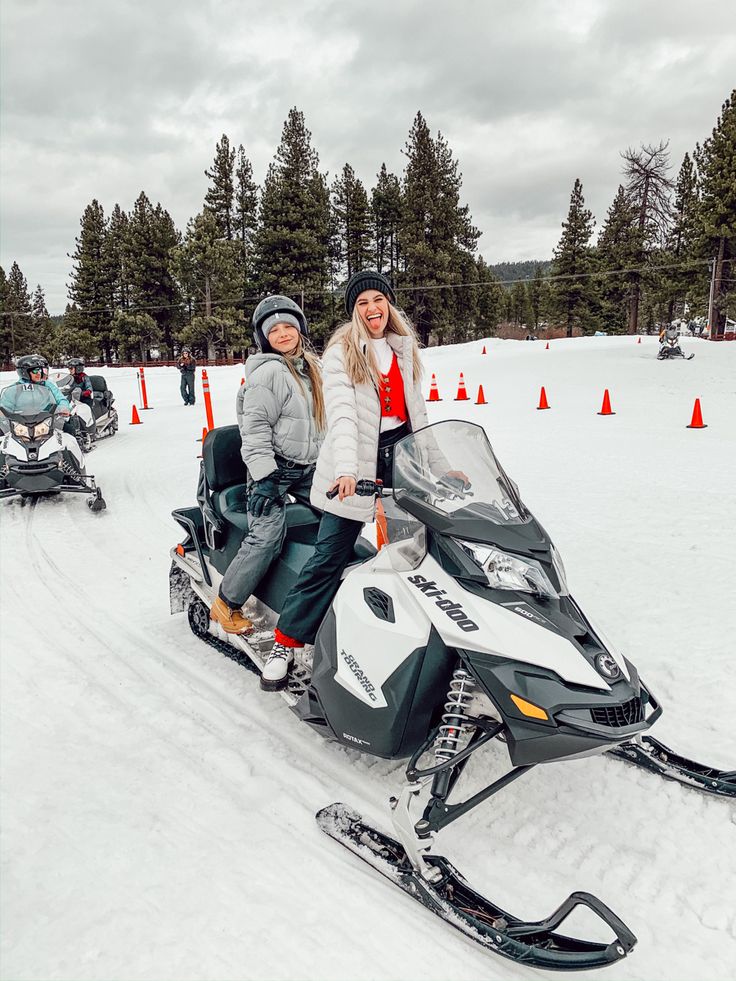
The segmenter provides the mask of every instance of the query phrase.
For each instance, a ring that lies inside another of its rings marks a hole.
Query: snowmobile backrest
[[[107,386],[105,378],[103,376],[95,375],[91,375],[90,378],[93,392],[105,393],[107,390]]]
[[[247,480],[247,471],[241,455],[241,437],[237,424],[213,429],[208,433],[203,446],[203,461],[206,484],[210,492],[218,491],[235,484],[245,484]]]

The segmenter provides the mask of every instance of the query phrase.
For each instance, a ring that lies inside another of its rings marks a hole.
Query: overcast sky
[[[243,144],[260,183],[279,141],[284,120],[292,105],[304,111],[322,167],[332,177],[348,161],[369,189],[382,162],[395,173],[403,172],[402,148],[417,109],[447,138],[464,174],[464,198],[482,235],[478,248],[489,262],[549,257],[559,235],[574,178],[582,179],[585,198],[600,226],[621,178],[620,150],[669,138],[674,177],[686,152],[708,136],[736,81],[736,6],[732,0],[515,0],[376,0],[372,3],[342,0],[2,0],[1,88],[2,153],[0,263],[6,271],[17,260],[32,289],[41,282],[50,312],[62,312],[81,213],[97,197],[108,215],[116,201],[128,211],[141,190],[168,209],[180,229],[201,208],[216,142],[225,132],[233,145]]]

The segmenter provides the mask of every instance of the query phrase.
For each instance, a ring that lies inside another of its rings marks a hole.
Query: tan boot
[[[210,619],[220,624],[224,631],[229,634],[246,635],[252,632],[254,628],[253,623],[242,614],[241,610],[237,609],[233,610],[218,596],[215,600],[210,610]]]

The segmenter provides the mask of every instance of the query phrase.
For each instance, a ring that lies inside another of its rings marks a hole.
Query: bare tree
[[[639,244],[639,266],[643,266],[648,250],[664,241],[673,217],[671,198],[674,183],[668,175],[670,167],[668,141],[662,141],[657,145],[642,145],[638,151],[630,148],[623,152],[626,200],[635,210]],[[629,333],[636,333],[638,326],[638,315],[641,290],[641,271],[634,273],[632,289],[629,300]]]

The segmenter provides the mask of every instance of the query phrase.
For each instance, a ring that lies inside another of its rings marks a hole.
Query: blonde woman
[[[325,416],[321,374],[317,358],[303,348],[308,326],[301,307],[286,296],[269,296],[259,304],[253,315],[254,336],[261,353],[248,358],[245,368],[245,385],[238,393],[236,408],[242,446],[241,453],[248,470],[248,532],[224,576],[209,615],[229,634],[248,634],[254,626],[242,613],[242,605],[255,589],[271,563],[281,551],[286,528],[284,506],[286,493],[308,502],[315,466],[325,427]],[[267,677],[261,683],[267,688]]]
[[[378,272],[364,271],[355,274],[346,285],[345,304],[349,320],[334,333],[322,358],[327,431],[318,459],[310,497],[312,504],[323,511],[315,551],[303,569],[282,610],[275,633],[275,644],[263,671],[274,683],[270,690],[285,686],[294,648],[313,642],[320,624],[332,600],[363,524],[375,520],[375,499],[354,494],[358,479],[391,481],[394,446],[403,436],[428,424],[420,383],[422,370],[417,339],[411,326],[395,305],[395,296],[389,281]],[[333,499],[327,497],[328,490],[339,491]]]

